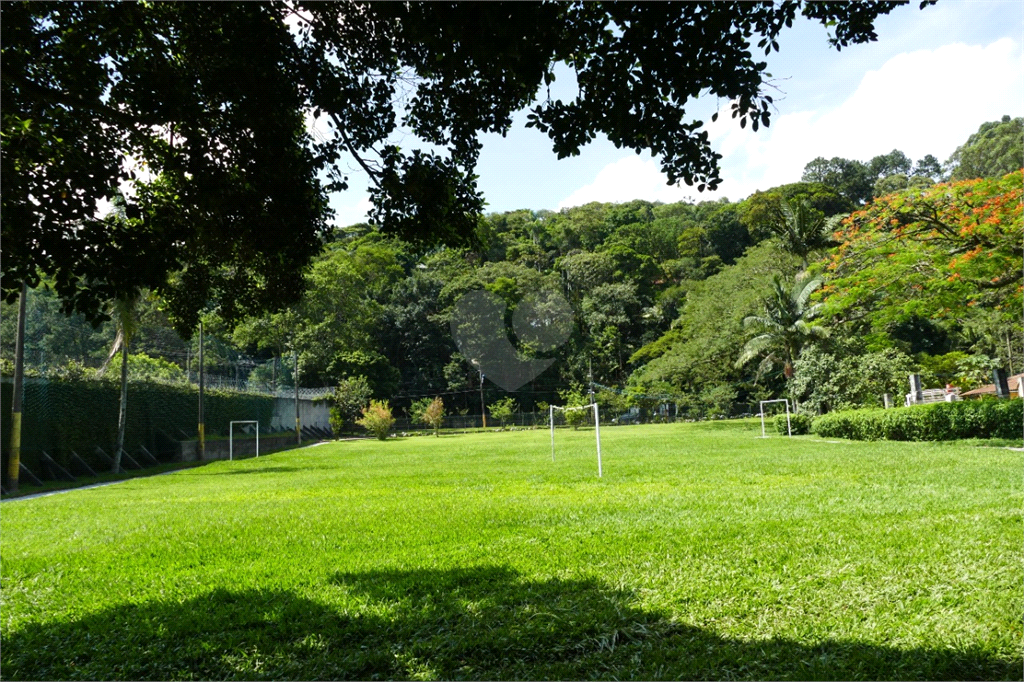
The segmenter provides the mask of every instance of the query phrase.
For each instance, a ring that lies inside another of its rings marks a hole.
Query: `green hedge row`
[[[98,445],[110,454],[117,437],[120,391],[118,383],[102,381],[58,381],[28,379],[24,388],[22,428],[22,460],[31,470],[38,461],[38,453],[43,450],[66,467],[73,449],[93,466],[105,466],[102,460],[93,454]],[[125,448],[132,453],[141,445],[158,456],[173,445],[173,441],[196,436],[198,416],[198,391],[196,387],[140,382],[129,384],[125,441]],[[207,391],[204,400],[205,423],[207,436],[226,435],[230,420],[255,419],[268,428],[273,416],[275,398],[266,396]],[[0,382],[0,428],[5,436],[10,433],[12,383]],[[4,436],[2,447],[4,468],[9,454],[9,438]]]
[[[977,438],[995,438],[1020,439],[1024,430],[1024,402],[1020,399],[1005,400],[986,399],[933,404],[891,409],[869,409],[833,412],[814,418],[811,432],[824,437],[834,437],[858,440],[934,441]]]
[[[774,420],[775,428],[780,435],[788,435],[790,428],[793,435],[802,435],[810,433],[812,421],[810,416],[803,414],[789,414],[789,424],[787,427],[787,416],[784,414],[774,416]]]

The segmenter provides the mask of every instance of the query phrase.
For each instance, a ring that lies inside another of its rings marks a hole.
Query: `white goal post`
[[[765,422],[764,405],[767,404],[780,402],[785,403],[786,411],[787,425],[788,437],[792,436],[790,417],[790,411],[788,399],[776,399],[774,400],[769,400],[759,401],[760,413],[762,430],[762,434],[761,438],[767,438],[765,430]]]
[[[555,433],[554,414],[555,410],[566,412],[592,409],[594,418],[595,429],[598,472],[599,477],[603,476],[602,466],[600,433],[599,414],[599,409],[597,403],[592,403],[587,405],[575,407],[569,407],[549,406],[549,417],[551,440],[551,447],[552,461],[555,462]]]
[[[256,424],[256,457],[259,457],[259,422],[254,420],[250,420],[248,421],[231,421],[229,424],[229,461],[233,461],[233,426],[236,424]]]

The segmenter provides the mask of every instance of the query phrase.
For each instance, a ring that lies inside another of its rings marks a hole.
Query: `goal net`
[[[776,415],[786,414],[787,433],[791,438],[792,432],[790,418],[790,411],[788,399],[776,399],[760,401],[760,413],[762,432],[761,438],[767,438],[765,426],[765,421],[766,417],[770,418]]]
[[[584,406],[569,407],[549,406],[549,419],[551,439],[551,449],[552,461],[555,461],[556,426],[567,425],[577,427],[583,425],[594,425],[598,471],[598,476],[602,477],[603,473],[602,468],[599,411],[597,403],[592,403]]]

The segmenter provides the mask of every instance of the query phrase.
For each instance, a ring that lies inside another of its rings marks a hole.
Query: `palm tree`
[[[141,297],[138,290],[113,300],[111,304],[110,313],[117,327],[117,332],[110,352],[99,372],[102,375],[110,361],[120,349],[121,355],[120,399],[119,411],[118,434],[114,457],[113,472],[117,474],[120,470],[121,456],[123,448],[126,424],[127,398],[127,368],[129,348],[131,340],[138,328],[137,313],[138,303]]]
[[[821,285],[822,280],[816,277],[808,281],[798,281],[790,288],[780,275],[775,274],[772,281],[772,292],[764,301],[764,315],[754,315],[744,318],[744,327],[762,332],[746,342],[735,365],[739,369],[756,357],[765,356],[757,373],[762,373],[778,362],[782,362],[787,382],[793,376],[793,365],[806,341],[827,336],[826,329],[809,324],[820,309],[821,304],[808,305],[809,297]]]
[[[773,233],[778,236],[786,250],[801,258],[804,271],[808,266],[808,255],[813,251],[835,245],[832,235],[838,224],[845,216],[839,215],[827,219],[819,212],[813,209],[804,199],[792,203],[781,197],[780,204],[782,219],[769,225]]]
[[[102,377],[111,359],[121,350],[120,402],[117,443],[114,456],[113,473],[118,473],[120,469],[126,424],[127,398],[127,365],[130,342],[138,328],[137,309],[141,296],[140,290],[134,289],[128,293],[116,298],[111,302],[109,312],[116,325],[117,331],[111,350],[99,373]],[[118,222],[127,221],[124,197],[118,190],[112,201],[112,208],[106,219]]]

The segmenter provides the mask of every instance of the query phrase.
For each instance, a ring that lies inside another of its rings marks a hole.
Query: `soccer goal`
[[[549,406],[549,419],[551,438],[551,447],[552,461],[555,462],[555,417],[556,411],[566,413],[581,411],[592,410],[594,420],[598,471],[599,478],[603,476],[602,466],[600,432],[599,417],[599,409],[597,403],[576,407],[567,407]]]
[[[229,460],[233,460],[233,427],[237,424],[256,424],[256,457],[259,456],[259,421],[249,420],[251,421],[231,421],[229,424]]]
[[[760,401],[760,413],[762,430],[762,434],[761,438],[767,438],[765,427],[765,419],[764,406],[767,404],[780,403],[780,402],[785,404],[787,423],[787,431],[789,436],[792,436],[790,417],[790,411],[788,399],[777,399],[773,400],[768,400]]]

